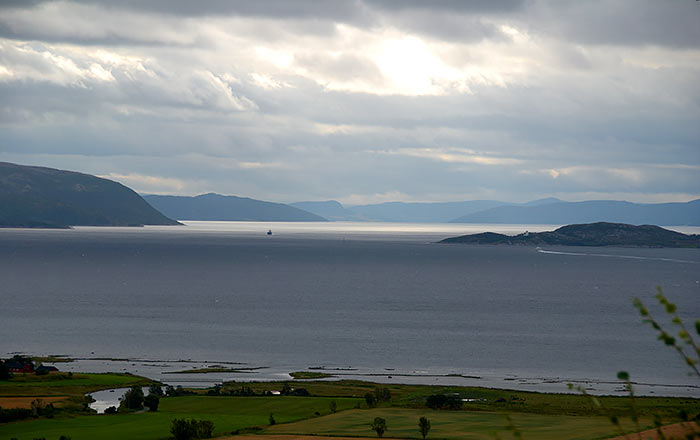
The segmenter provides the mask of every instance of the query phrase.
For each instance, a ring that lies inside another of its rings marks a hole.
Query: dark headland
[[[596,222],[598,223],[578,224],[564,226],[552,231],[533,233],[526,232],[518,235],[512,236],[490,232],[460,236],[445,239],[439,242],[444,243],[508,245],[552,245],[575,246],[607,246],[642,247],[700,248],[700,235],[696,234],[689,235],[669,230],[653,225],[642,225],[638,226],[620,223]]]
[[[130,226],[153,225],[175,225],[179,223],[165,216],[155,209],[131,189],[117,182],[87,174],[42,167],[26,166],[9,163],[0,162],[0,227],[66,228],[70,226]]]

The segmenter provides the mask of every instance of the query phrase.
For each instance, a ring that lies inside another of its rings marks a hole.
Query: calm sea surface
[[[616,372],[627,369],[643,393],[700,396],[700,389],[677,354],[657,341],[652,330],[642,324],[630,301],[636,295],[652,306],[656,286],[661,286],[691,324],[700,314],[700,249],[550,248],[434,244],[440,238],[487,230],[510,233],[553,229],[548,225],[442,225],[426,224],[189,222],[187,227],[105,228],[78,228],[71,230],[0,230],[0,356],[15,352],[69,355],[86,359],[65,365],[61,369],[130,371],[176,383],[209,383],[227,379],[248,380],[286,378],[287,372],[316,366],[334,370],[340,374],[388,382],[451,383],[565,392],[567,381],[579,381],[594,392],[617,393]],[[227,362],[246,368],[265,367],[245,373],[210,375],[167,375],[171,371]],[[95,358],[126,358],[130,361],[103,361]]]

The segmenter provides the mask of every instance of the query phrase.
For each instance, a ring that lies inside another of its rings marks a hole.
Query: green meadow
[[[269,415],[273,414],[276,421],[282,423],[317,417],[316,412],[325,415],[330,414],[329,405],[331,400],[335,401],[339,410],[355,407],[361,400],[349,398],[293,397],[284,396],[264,397],[181,396],[183,397],[162,398],[158,412],[149,412],[109,415],[85,415],[81,416],[31,420],[0,425],[0,440],[16,437],[20,440],[44,437],[50,440],[57,439],[62,435],[70,436],[74,440],[121,440],[125,439],[138,440],[151,440],[168,438],[172,420],[176,418],[187,418],[204,419],[214,421],[215,435],[224,435],[236,430],[256,426],[266,426],[269,422]]]
[[[392,438],[422,439],[418,429],[418,421],[421,416],[427,417],[432,423],[427,439],[454,439],[493,440],[496,433],[503,439],[515,438],[508,429],[506,415],[510,416],[514,424],[525,438],[543,440],[565,439],[572,440],[583,440],[604,439],[615,435],[616,431],[606,417],[576,416],[560,416],[520,413],[516,414],[495,412],[459,411],[433,411],[428,409],[384,408],[376,408],[367,410],[353,410],[320,418],[306,420],[294,423],[274,426],[266,429],[266,433],[285,434],[307,434],[335,436],[368,437],[377,437],[369,426],[375,417],[381,417],[386,420],[388,429],[384,436]],[[642,426],[648,424],[651,420],[642,420]],[[624,426],[629,429],[634,428],[630,422]]]
[[[0,396],[52,395],[76,394],[80,395],[91,392],[104,389],[129,387],[135,385],[146,385],[152,383],[152,380],[128,374],[119,374],[109,373],[101,374],[79,373],[74,374],[64,373],[54,373],[43,376],[31,374],[17,374],[10,380],[0,381]]]
[[[157,412],[136,411],[107,415],[98,415],[83,411],[84,394],[98,389],[117,388],[152,383],[149,379],[123,374],[74,374],[58,373],[45,376],[19,375],[8,381],[0,381],[0,398],[23,396],[66,396],[53,418],[39,417],[16,422],[0,424],[0,440],[15,438],[22,440],[41,438],[56,440],[63,435],[76,440],[105,439],[161,440],[169,438],[172,420],[178,418],[193,418],[213,421],[215,436],[226,436],[239,430],[260,434],[261,440],[268,434],[326,435],[377,438],[369,425],[376,416],[386,419],[388,428],[385,437],[411,439],[420,438],[417,423],[421,415],[430,419],[432,426],[427,439],[493,439],[497,432],[501,439],[515,438],[508,428],[508,417],[526,439],[554,440],[559,439],[605,439],[620,433],[610,422],[609,415],[620,417],[623,428],[628,432],[636,430],[631,421],[632,401],[626,397],[598,397],[602,410],[596,407],[589,397],[578,394],[549,394],[487,388],[417,385],[386,385],[354,380],[326,381],[288,381],[293,388],[305,388],[312,396],[253,396],[207,395],[205,390],[197,390],[195,395],[162,398]],[[655,397],[634,398],[640,429],[651,427],[654,416],[660,416],[664,424],[680,421],[682,412],[692,417],[700,412],[700,399]],[[426,398],[437,393],[470,400],[457,410],[433,410],[426,407]],[[283,389],[284,382],[239,383],[226,383],[218,389],[221,394],[228,394],[244,386],[258,394]],[[378,394],[387,389],[391,400],[379,402],[377,407],[368,407],[365,394]],[[337,412],[331,413],[331,402],[335,402]],[[269,425],[270,413],[277,423]]]

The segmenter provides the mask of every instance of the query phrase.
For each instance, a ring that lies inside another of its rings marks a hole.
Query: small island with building
[[[513,236],[489,232],[466,235],[444,239],[438,243],[508,245],[522,245],[601,246],[638,247],[700,248],[700,235],[696,234],[689,235],[652,225],[642,225],[638,226],[619,223],[599,222],[595,223],[569,225],[550,231],[536,233],[528,232]]]

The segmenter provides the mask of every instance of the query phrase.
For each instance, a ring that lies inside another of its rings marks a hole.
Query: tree
[[[150,412],[156,412],[158,409],[160,397],[156,394],[150,394],[146,396],[145,396],[143,401],[144,405],[144,406],[148,407]]]
[[[376,406],[376,398],[373,394],[369,393],[366,393],[364,397],[367,405],[370,408],[372,408]]]
[[[43,401],[40,399],[34,399],[30,404],[31,409],[33,417],[37,417],[41,415],[41,411],[43,406]]]
[[[276,423],[276,421],[274,417],[273,413],[270,413],[269,418],[268,420],[270,425],[275,425]]]
[[[162,387],[158,384],[152,384],[149,388],[149,395],[154,395],[159,397],[163,397],[164,393]]]
[[[387,429],[386,423],[385,419],[380,417],[376,417],[371,425],[372,430],[376,432],[378,437],[381,438]]]
[[[329,404],[329,408],[331,413],[335,413],[337,410],[337,405],[335,401],[331,401]]]
[[[375,394],[377,402],[389,401],[391,398],[391,394],[389,389],[385,387],[379,387],[379,386],[375,388]]]
[[[280,393],[282,395],[288,395],[290,394],[292,390],[291,387],[288,382],[284,382],[282,389]]]
[[[0,380],[7,380],[11,378],[12,377],[12,373],[10,372],[9,367],[6,362],[0,359]]]
[[[419,419],[418,427],[423,439],[425,439],[430,429],[431,429],[431,425],[430,420],[423,416]]]
[[[134,386],[126,392],[122,398],[122,405],[127,409],[139,409],[143,408],[144,398],[143,389],[139,386]]]

